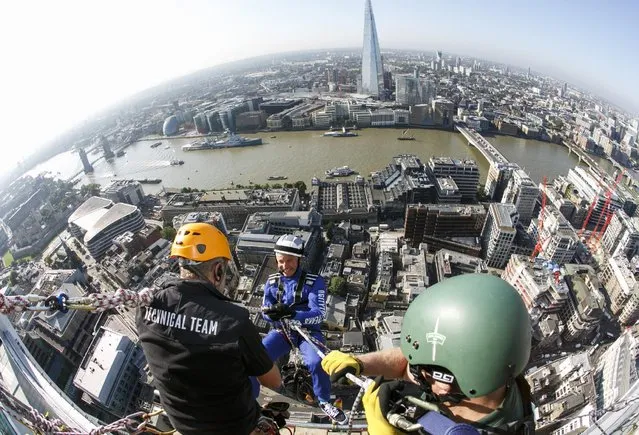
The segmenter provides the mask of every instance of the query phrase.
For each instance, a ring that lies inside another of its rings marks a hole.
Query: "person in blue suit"
[[[326,317],[326,284],[321,276],[304,272],[300,264],[304,251],[304,243],[301,238],[293,235],[284,235],[279,238],[274,248],[279,272],[269,276],[264,289],[263,311],[265,319],[275,326],[261,341],[274,362],[292,349],[287,337],[276,327],[282,319],[286,319],[308,330],[310,335],[319,342],[325,342],[319,326]],[[331,381],[321,365],[321,359],[311,344],[294,332],[289,337],[295,346],[299,348],[313,379],[313,390],[321,408],[331,419],[339,424],[346,424],[347,418],[343,411],[330,403]]]

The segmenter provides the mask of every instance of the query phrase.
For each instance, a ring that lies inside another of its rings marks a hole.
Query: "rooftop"
[[[104,209],[113,206],[113,201],[104,198],[93,196],[88,199],[74,211],[68,219],[68,223],[75,223],[86,216],[91,214],[97,210]]]
[[[109,330],[101,328],[94,340],[97,341],[92,351],[86,356],[81,368],[78,371],[74,379],[74,385],[86,392],[101,403],[106,405],[108,402],[120,373],[127,359],[132,343],[130,339],[125,336]]]
[[[87,231],[84,237],[85,244],[90,242],[93,238],[106,228],[122,219],[140,212],[136,206],[131,205],[124,203],[117,203],[103,213],[96,219],[92,223],[90,227],[83,227]]]

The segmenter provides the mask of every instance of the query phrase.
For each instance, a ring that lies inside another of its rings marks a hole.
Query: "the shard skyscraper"
[[[362,60],[362,68],[361,93],[380,98],[384,88],[383,73],[383,67],[381,55],[373,11],[372,9],[371,0],[366,0],[365,12],[364,33]]]

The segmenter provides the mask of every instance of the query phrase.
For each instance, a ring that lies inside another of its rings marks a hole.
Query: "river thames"
[[[80,175],[82,183],[106,184],[112,179],[134,178],[132,179],[159,178],[162,184],[153,185],[145,184],[143,189],[148,193],[157,193],[164,187],[176,188],[189,187],[208,189],[228,188],[238,184],[265,183],[268,177],[275,175],[287,176],[289,182],[304,180],[309,186],[312,176],[323,177],[325,170],[346,165],[365,177],[389,164],[393,156],[405,153],[416,154],[425,164],[431,156],[450,156],[454,158],[471,158],[479,164],[482,184],[488,172],[489,165],[482,155],[458,133],[434,130],[410,130],[417,140],[411,141],[397,141],[401,129],[365,129],[358,131],[359,137],[343,138],[322,137],[322,131],[309,131],[262,133],[245,137],[262,137],[264,145],[218,150],[182,151],[181,147],[195,139],[187,138],[158,138],[163,144],[151,149],[152,141],[139,141],[128,146],[124,156],[108,161],[100,158],[94,165],[94,174]],[[556,144],[507,136],[485,136],[507,158],[524,168],[535,181],[540,181],[544,175],[550,180],[561,174],[565,174],[578,163],[578,158],[564,147]],[[47,171],[62,178],[69,178],[82,171],[82,166],[77,153],[65,152],[37,166],[29,174]],[[610,173],[615,169],[608,161],[597,158],[600,168]],[[184,160],[184,165],[173,167],[170,163],[171,159]],[[99,154],[89,154],[89,161],[98,160]]]

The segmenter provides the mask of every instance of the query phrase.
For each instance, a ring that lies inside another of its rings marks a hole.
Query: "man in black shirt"
[[[227,262],[231,260],[230,248],[224,234],[211,225],[202,223],[185,224],[177,233],[170,253],[180,260],[181,279],[171,283],[156,292],[150,306],[138,310],[136,322],[142,347],[159,392],[162,405],[172,424],[182,435],[201,434],[251,434],[255,428],[260,414],[258,405],[252,397],[252,387],[248,376],[255,376],[263,386],[276,389],[282,384],[280,375],[261,343],[260,336],[249,318],[247,310],[235,304],[217,289],[225,284]]]

